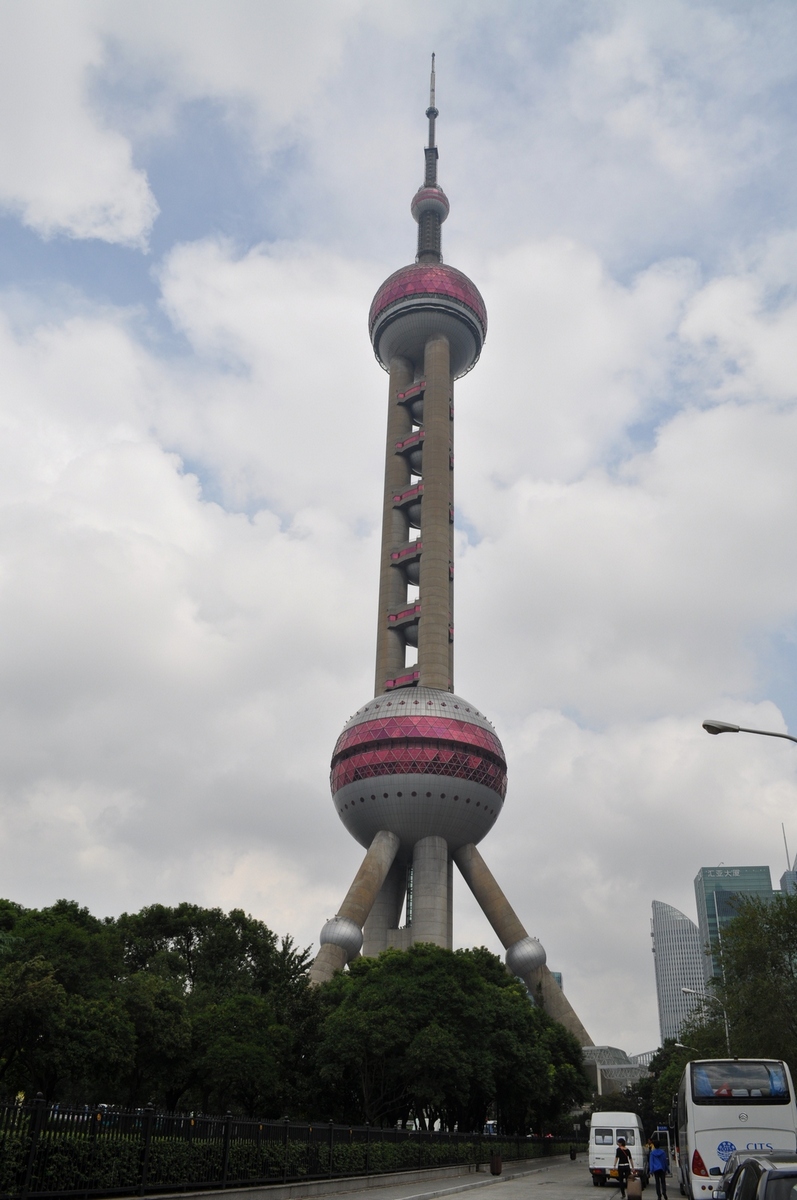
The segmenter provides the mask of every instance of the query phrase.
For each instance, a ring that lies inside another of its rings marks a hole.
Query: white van
[[[596,1112],[591,1116],[589,1148],[589,1168],[594,1186],[605,1186],[608,1180],[617,1178],[611,1175],[615,1158],[618,1138],[623,1137],[630,1152],[634,1165],[640,1176],[643,1188],[647,1186],[649,1176],[648,1167],[648,1152],[639,1114],[627,1112]]]

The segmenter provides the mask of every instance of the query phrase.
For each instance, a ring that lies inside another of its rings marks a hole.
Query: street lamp
[[[744,727],[735,724],[713,719],[707,719],[702,722],[702,726],[707,733],[714,735],[729,732],[735,733],[742,732],[780,738],[797,742],[797,737],[782,733]]]
[[[722,1003],[717,1000],[723,1012],[726,1047],[728,1057],[731,1058],[731,1052],[729,1026],[726,1009]],[[705,1007],[708,1003],[706,995],[688,987],[682,986],[681,990],[683,994],[692,995],[698,998]],[[690,1047],[683,1047],[688,1049]]]

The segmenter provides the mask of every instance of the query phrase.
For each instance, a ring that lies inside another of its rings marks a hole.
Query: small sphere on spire
[[[441,223],[448,217],[450,208],[448,199],[441,188],[424,186],[417,191],[411,203],[411,212],[416,222],[420,222],[422,215],[428,212],[435,212]]]

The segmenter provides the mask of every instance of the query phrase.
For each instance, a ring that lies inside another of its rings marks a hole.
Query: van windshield
[[[614,1136],[612,1128],[596,1128],[594,1131],[594,1140],[596,1145],[614,1145]]]
[[[617,1139],[624,1138],[627,1145],[635,1145],[635,1131],[632,1129],[627,1129],[617,1128],[616,1135]]]
[[[747,1106],[758,1105],[788,1104],[790,1099],[789,1091],[783,1064],[751,1061],[718,1060],[692,1064],[692,1092],[694,1103],[704,1105],[731,1105],[743,1103]]]

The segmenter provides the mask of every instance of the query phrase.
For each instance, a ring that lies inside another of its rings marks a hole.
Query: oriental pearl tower
[[[434,55],[432,65],[424,182],[411,201],[411,212],[418,225],[417,260],[395,272],[379,288],[370,307],[369,330],[376,359],[389,376],[388,408],[376,658],[375,695],[345,725],[331,757],[331,789],[336,812],[348,832],[368,851],[336,916],[323,926],[310,981],[323,983],[360,953],[373,957],[387,948],[426,942],[452,949],[452,867],[456,864],[506,951],[506,968],[525,982],[533,998],[587,1046],[593,1043],[546,965],[546,954],[538,939],[530,937],[476,848],[502,812],[507,784],[506,756],[491,723],[474,705],[453,692],[454,383],[476,365],[488,330],[485,303],[471,279],[441,260],[441,229],[450,205],[437,180]]]

